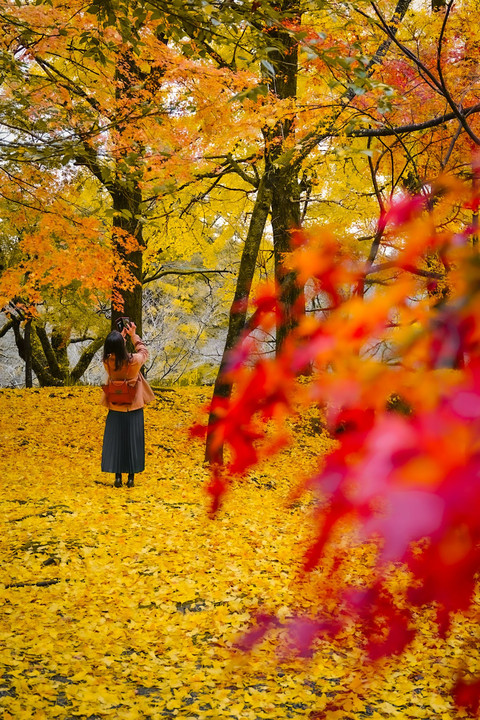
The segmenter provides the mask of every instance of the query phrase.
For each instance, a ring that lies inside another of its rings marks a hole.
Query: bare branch
[[[14,322],[13,320],[9,320],[0,330],[0,338],[2,338],[12,327],[13,329]]]
[[[411,265],[400,268],[403,270],[424,278],[440,280],[444,279],[444,274],[415,267]],[[366,275],[369,275],[393,268],[400,269],[394,261],[389,262],[380,263],[371,267],[366,270]]]
[[[258,188],[259,182],[258,178],[252,177],[241,168],[238,162],[233,159],[233,158],[230,152],[227,156],[227,161],[232,170],[233,170],[247,183],[252,185],[253,187]]]
[[[160,270],[152,275],[143,278],[142,283],[144,285],[169,275],[176,275],[180,276],[187,275],[194,275],[194,274],[206,276],[210,274],[235,274],[236,271],[224,269],[219,270],[209,269],[196,269],[180,270],[170,269],[168,270]]]

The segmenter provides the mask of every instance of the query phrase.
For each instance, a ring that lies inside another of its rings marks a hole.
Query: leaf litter
[[[183,388],[168,393],[168,402],[159,391],[154,404],[146,408],[146,468],[132,489],[112,487],[112,478],[99,472],[104,416],[97,388],[0,390],[0,438],[3,460],[0,594],[3,610],[0,631],[0,705],[7,720],[55,718],[95,720],[101,718],[187,720],[307,718],[314,720],[357,720],[401,717],[446,720],[471,717],[467,711],[454,708],[449,693],[459,671],[479,675],[478,627],[465,615],[458,615],[446,639],[439,638],[430,612],[417,616],[422,630],[403,655],[368,665],[354,627],[345,629],[334,641],[317,640],[313,656],[304,659],[285,649],[288,619],[318,607],[320,597],[327,612],[336,612],[322,596],[322,580],[331,570],[327,562],[305,582],[299,573],[309,538],[310,503],[307,498],[288,507],[286,500],[293,485],[315,468],[315,458],[332,446],[320,423],[295,423],[293,446],[260,467],[245,481],[236,481],[217,517],[210,519],[204,486],[207,479],[201,442],[189,439],[188,430],[200,417],[199,409],[209,398],[209,389]],[[354,550],[350,565],[350,580],[363,588],[368,583],[372,553],[367,545]],[[267,615],[280,620],[249,653],[237,649],[238,643]],[[398,571],[399,593],[404,580]]]

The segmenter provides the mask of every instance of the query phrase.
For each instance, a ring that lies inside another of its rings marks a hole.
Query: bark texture
[[[212,409],[209,417],[205,456],[205,461],[211,464],[223,464],[223,446],[214,430],[217,414],[214,405],[219,401],[228,399],[232,391],[232,384],[227,375],[229,356],[231,351],[237,344],[245,327],[248,302],[261,241],[270,208],[272,194],[264,177],[260,182],[255,203],[251,217],[249,228],[242,253],[234,297],[230,310],[227,336],[219,369],[214,386],[212,405]]]

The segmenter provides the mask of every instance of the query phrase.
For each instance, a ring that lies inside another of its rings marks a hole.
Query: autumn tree
[[[110,283],[112,294],[112,323],[119,314],[128,314],[142,330],[142,283],[155,277],[164,246],[165,228],[159,228],[159,199],[171,196],[179,186],[205,177],[198,163],[212,139],[236,86],[245,84],[245,76],[233,77],[183,58],[178,46],[168,42],[177,39],[181,22],[168,30],[163,9],[128,3],[113,19],[110,15],[105,22],[90,11],[59,6],[7,6],[3,14],[6,81],[2,97],[3,124],[8,129],[6,162],[4,166],[6,200],[46,209],[50,216],[72,212],[66,205],[53,209],[49,189],[61,185],[66,173],[77,183],[88,178],[90,197],[82,197],[82,213],[92,216],[88,207],[95,208],[98,224],[86,229],[82,241],[90,242],[92,257],[103,272],[102,288]],[[29,288],[23,281],[23,266],[18,265],[16,275],[12,266],[5,282],[5,301],[21,295],[27,305]],[[25,253],[36,277],[44,271],[37,255]],[[57,276],[52,275],[53,262],[49,274],[50,285],[61,284],[62,265],[57,266]],[[224,98],[223,111],[212,112],[212,96]],[[143,258],[149,240],[151,266],[144,271]],[[111,253],[99,259],[98,247],[110,246]],[[30,289],[33,307],[39,298],[38,289]],[[47,241],[48,215],[43,226],[43,243]],[[179,256],[170,250],[165,260]],[[225,146],[225,132],[217,140]],[[198,268],[202,271],[215,272],[215,268]]]
[[[2,306],[6,320],[1,333],[12,332],[19,355],[25,362],[25,385],[32,387],[32,369],[41,385],[61,385],[77,382],[83,375],[103,341],[107,324],[104,311],[109,295],[109,284],[102,272],[102,265],[108,262],[110,251],[100,242],[95,249],[83,242],[83,235],[101,229],[90,212],[78,213],[78,200],[83,191],[74,183],[55,181],[52,176],[48,190],[42,186],[45,174],[38,178],[38,185],[29,184],[23,173],[24,187],[1,201],[3,220],[0,231],[0,253],[2,276]],[[75,367],[71,367],[68,357],[68,347],[72,343],[82,343],[82,350]]]
[[[307,204],[315,204],[315,194],[325,197],[334,177],[323,173],[326,158],[336,153],[351,163],[358,181],[358,192],[366,197],[369,193],[378,201],[378,209],[368,203],[366,208],[371,224],[377,214],[376,230],[362,235],[373,240],[365,257],[367,261],[366,285],[375,284],[375,263],[381,242],[384,207],[400,186],[409,187],[414,177],[419,188],[429,174],[452,166],[470,139],[476,142],[469,118],[479,110],[474,101],[464,109],[464,85],[471,83],[469,52],[462,54],[462,60],[452,67],[462,80],[457,84],[458,96],[454,101],[446,82],[443,67],[449,56],[445,53],[448,22],[452,19],[452,2],[447,6],[445,13],[432,15],[429,9],[416,10],[407,15],[410,2],[398,2],[389,21],[376,5],[370,16],[363,8],[337,7],[336,13],[324,12],[329,21],[323,25],[329,32],[315,30],[322,16],[322,9],[316,14],[310,9],[295,19],[276,17],[277,27],[294,42],[295,50],[290,63],[284,54],[285,66],[291,74],[289,87],[291,93],[295,83],[310,90],[297,95],[282,116],[286,126],[280,125],[275,152],[280,152],[267,178],[280,178],[277,185],[285,191],[276,219],[290,207],[295,208],[295,217],[299,219],[299,201],[303,185],[305,204],[302,214],[306,223],[314,221],[314,213],[308,212]],[[220,408],[232,390],[224,374],[232,345],[227,345],[215,393]],[[429,31],[423,43],[413,45],[411,37],[415,37],[415,13],[428,23]],[[215,435],[210,433],[207,448],[207,459],[221,461],[221,441],[217,447],[217,455],[212,449]],[[291,302],[283,305],[285,327],[292,326],[293,297]],[[453,21],[464,28],[466,7],[462,7]],[[299,224],[292,216],[285,226],[285,238],[289,239],[291,228]],[[284,241],[278,245],[277,261],[288,248]],[[245,294],[242,303],[234,304],[234,313],[245,310]],[[455,47],[456,30],[452,28],[450,53]],[[365,225],[365,214],[357,213],[355,206],[353,214]],[[418,112],[414,123],[407,120],[418,105]],[[297,49],[300,48],[300,75],[297,68]],[[370,177],[370,187],[365,189],[364,174]],[[450,130],[450,123],[458,120],[458,130]],[[211,418],[212,426],[216,419],[215,400]],[[352,252],[365,254],[361,248],[351,246]],[[443,112],[442,101],[448,104],[451,111]],[[293,184],[287,193],[287,175]],[[286,76],[279,65],[279,75],[286,81]],[[431,269],[431,277],[436,280],[436,268]],[[270,126],[275,127],[275,120],[269,120]],[[345,176],[349,184],[353,175]],[[328,221],[333,214],[324,213]],[[353,229],[355,222],[352,216],[350,225]],[[245,315],[238,324],[244,323]]]
[[[76,14],[72,24],[62,8],[45,25],[41,6],[17,8],[6,14],[6,44],[16,60],[9,69],[10,87],[4,97],[5,124],[17,129],[19,143],[9,143],[9,162],[16,163],[22,145],[22,164],[39,162],[40,149],[53,171],[59,157],[70,173],[84,167],[96,183],[102,222],[118,261],[111,269],[111,278],[134,316],[140,300],[141,281],[153,274],[140,268],[146,258],[156,266],[162,265],[167,223],[161,229],[158,224],[194,205],[218,197],[225,183],[241,183],[238,189],[252,200],[251,212],[215,395],[221,399],[232,391],[225,374],[228,355],[246,325],[249,290],[255,274],[255,263],[271,209],[276,278],[302,297],[290,275],[284,277],[280,259],[288,247],[291,226],[315,221],[316,210],[328,196],[337,176],[346,178],[341,162],[351,163],[358,193],[366,199],[350,226],[371,224],[378,213],[367,200],[372,191],[380,208],[400,184],[416,182],[433,170],[431,144],[444,145],[443,158],[450,167],[461,152],[476,105],[469,105],[467,82],[471,44],[462,48],[462,60],[454,63],[462,104],[452,98],[441,66],[457,53],[451,22],[464,30],[468,7],[432,14],[429,7],[407,13],[410,4],[405,0],[394,6],[320,6],[260,3],[242,6],[214,4],[206,9],[194,2],[184,5],[119,3],[115,13],[101,2]],[[279,322],[278,341],[295,320],[293,296]],[[14,93],[32,110],[28,128],[21,125]],[[381,225],[373,235],[369,256],[372,269],[381,239]],[[416,42],[416,16],[431,29],[423,42]],[[451,120],[459,122],[458,137],[448,133]],[[178,188],[185,190],[183,207],[178,202]],[[73,128],[66,139],[58,127]],[[372,190],[363,183],[364,174],[371,178]],[[430,158],[430,168],[423,167],[420,158]],[[419,118],[411,119],[416,100]],[[445,113],[442,101],[446,100],[451,108]]]

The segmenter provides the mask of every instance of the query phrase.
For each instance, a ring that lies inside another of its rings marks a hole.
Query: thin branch
[[[180,276],[197,274],[198,275],[205,276],[211,274],[235,274],[235,271],[226,269],[216,270],[201,269],[179,270],[172,269],[170,270],[160,270],[152,275],[143,278],[142,283],[144,285],[169,275],[176,275]]]
[[[13,327],[14,323],[14,321],[12,320],[10,320],[1,328],[0,333],[0,338],[1,338]]]
[[[80,153],[73,157],[75,164],[86,167],[111,194],[114,189],[114,183],[110,182],[106,177],[103,169],[99,161],[98,155],[87,141],[86,137],[82,137],[83,154]]]
[[[61,582],[61,579],[55,578],[57,579],[53,579],[35,582],[19,582],[6,584],[4,588],[10,588],[33,587],[47,587]]]
[[[70,339],[69,344],[73,344],[90,341],[91,342],[95,340],[96,339],[90,336],[82,336],[84,337],[72,338]]]
[[[346,137],[382,137],[410,133],[439,126],[450,121],[458,118],[457,112],[450,112],[421,123],[413,123],[401,126],[388,128],[367,128],[358,130],[354,130],[346,133]],[[462,117],[466,117],[472,114],[480,112],[480,102],[463,110]],[[345,133],[336,132],[330,132],[319,139],[319,142],[330,137],[337,137],[341,135],[345,135]]]
[[[439,38],[437,56],[437,70],[441,84],[443,88],[446,100],[453,109],[458,111],[457,116],[464,129],[476,144],[480,146],[480,138],[477,136],[463,117],[452,97],[446,83],[443,72],[441,62],[441,57],[443,44],[443,40],[446,29],[446,26],[453,6],[454,0],[450,0],[447,6],[445,13]]]
[[[381,64],[391,45],[393,37],[397,34],[399,24],[405,15],[412,1],[413,0],[399,0],[389,25],[390,33],[391,33],[377,49],[374,55],[369,62],[366,69],[369,77],[371,77],[375,70],[375,65]]]
[[[226,157],[228,163],[232,170],[236,172],[245,182],[252,185],[253,187],[258,188],[259,182],[256,178],[252,177],[240,167],[239,162],[234,160],[230,152]]]
[[[439,46],[437,54],[437,70],[439,74],[438,80],[434,75],[415,53],[398,41],[392,32],[375,3],[373,1],[371,4],[381,23],[383,31],[388,35],[405,56],[409,58],[431,81],[434,85],[445,98],[452,109],[454,114],[462,124],[465,130],[475,144],[480,145],[480,140],[470,127],[464,116],[451,96],[449,91],[445,84],[440,64],[441,46],[449,14],[455,0],[450,0],[444,19],[439,40]]]
[[[459,122],[457,129],[453,136],[448,149],[445,156],[444,160],[441,161],[441,166],[443,170],[445,168],[450,158],[457,140],[461,133],[463,125]]]
[[[394,268],[409,272],[415,275],[426,278],[440,280],[445,278],[444,274],[432,271],[424,270],[410,265],[399,268],[394,260],[389,262],[381,263],[366,269],[366,275],[377,273],[385,270]]]
[[[391,29],[375,3],[371,1],[371,5],[380,22],[381,23],[376,25],[382,30],[401,51],[401,52],[413,62],[432,83],[432,87],[442,94],[443,94],[441,84],[432,72],[420,59],[417,55],[404,45],[396,38],[396,34],[392,33]]]
[[[413,0],[398,0],[397,4],[392,17],[391,28],[387,25],[390,35],[391,40],[387,44],[381,43],[374,56],[367,66],[367,72],[371,77],[376,69],[376,65],[380,64],[397,32],[398,26],[406,13],[412,1]],[[317,144],[323,140],[335,136],[332,132],[324,132],[319,136],[318,130],[311,133],[303,140],[303,147],[295,159],[294,164],[300,164]],[[350,88],[341,99],[336,117],[332,118],[331,127],[337,121],[342,113],[349,105],[355,96],[354,90]],[[370,22],[372,20],[367,16]],[[309,138],[308,142],[305,141]]]
[[[65,88],[65,89],[72,92],[85,100],[93,109],[107,117],[109,116],[102,108],[99,102],[94,98],[88,95],[83,89],[79,87],[66,75],[53,65],[46,60],[34,54],[34,58],[37,63],[45,72],[52,81],[56,83],[55,76],[62,78],[65,82],[60,85]]]

